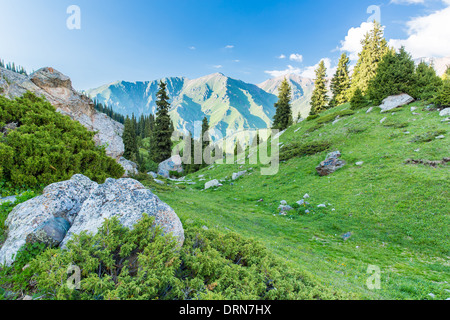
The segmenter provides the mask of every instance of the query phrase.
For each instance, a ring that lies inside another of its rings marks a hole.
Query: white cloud
[[[303,56],[299,54],[292,54],[290,55],[290,59],[291,61],[300,62],[300,64],[303,60]]]
[[[234,47],[234,45],[229,45],[225,46],[225,49],[233,49]]]
[[[277,58],[280,59],[284,59],[287,57],[283,54],[282,54]]]
[[[214,65],[213,68],[218,69],[220,69],[224,67],[221,65]]]
[[[284,75],[292,74],[296,74],[300,75],[302,71],[300,68],[294,68],[293,66],[289,65],[288,64],[288,68],[284,70],[279,70],[265,71],[265,73],[270,75],[274,78],[283,76]]]
[[[415,18],[406,23],[407,27],[408,39],[392,39],[389,41],[389,45],[398,48],[405,45],[406,50],[411,53],[414,58],[427,57],[441,57],[450,56],[450,0],[443,1],[449,6],[446,8],[435,12],[429,15]]]
[[[232,60],[236,63],[239,63],[241,61],[239,60]]]
[[[297,68],[290,65],[287,66],[287,69],[283,70],[279,70],[265,71],[265,73],[270,75],[274,78],[279,77],[290,74],[294,74],[307,78],[315,79],[315,71],[319,65],[320,61],[315,65],[306,67],[307,68]],[[331,67],[331,60],[328,58],[324,58],[325,67],[327,68],[327,75],[330,76],[334,75],[336,71],[337,67]]]
[[[362,51],[362,46],[361,42],[364,38],[364,37],[369,31],[373,29],[373,22],[364,22],[358,27],[354,28],[350,28],[346,37],[341,43],[340,51],[344,51],[348,52],[350,59],[354,61],[358,60],[358,53]]]
[[[398,4],[422,4],[426,1],[424,0],[391,0],[391,3]]]
[[[194,46],[190,46],[189,49],[192,50],[196,50],[196,47]]]

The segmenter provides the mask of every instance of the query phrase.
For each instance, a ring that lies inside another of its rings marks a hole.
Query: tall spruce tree
[[[429,65],[423,61],[419,63],[416,69],[416,82],[417,80],[416,89],[416,94],[419,99],[426,100],[432,99],[438,93],[439,89],[442,84],[442,79],[437,75],[435,70],[432,65]]]
[[[279,102],[275,103],[276,113],[274,118],[272,129],[284,130],[293,124],[293,120],[291,104],[291,98],[292,100],[291,92],[291,88],[287,80],[285,79],[281,84],[279,90],[278,101]]]
[[[133,121],[127,115],[127,118],[125,119],[123,136],[122,136],[125,148],[124,155],[125,158],[132,161],[137,162],[138,158],[138,148],[136,136],[136,133]]]
[[[173,132],[173,124],[170,117],[169,112],[170,105],[169,100],[170,99],[167,93],[167,85],[162,81],[160,81],[159,86],[159,90],[156,95],[157,99],[156,103],[157,107],[157,111],[156,115],[154,132],[152,141],[153,145],[152,155],[155,162],[159,163],[166,160],[171,157],[172,151],[172,143],[171,139]]]
[[[357,88],[359,88],[365,96],[369,83],[376,75],[378,66],[382,59],[390,50],[386,40],[384,37],[384,32],[382,27],[379,22],[374,21],[374,26],[372,30],[366,34],[364,39],[362,41],[363,48],[359,55],[359,59],[353,71],[351,87],[347,92],[349,100],[353,96]]]
[[[411,96],[416,97],[416,88],[417,84],[415,72],[415,65],[410,54],[402,47],[398,53],[392,52],[388,52],[383,58],[378,66],[376,75],[369,83],[367,91],[370,100],[375,104],[381,104],[382,100],[389,96],[404,93],[408,94]]]
[[[205,150],[209,147],[211,143],[210,139],[209,134],[207,134],[209,130],[209,123],[207,117],[204,117],[202,123],[202,156],[203,165],[206,165],[205,161],[206,159],[204,158]],[[210,160],[209,158],[208,161]],[[205,136],[206,134],[206,138]]]
[[[338,65],[337,70],[331,82],[331,90],[333,94],[333,99],[329,102],[331,107],[337,106],[345,103],[349,101],[348,97],[347,92],[350,88],[351,82],[349,71],[349,64],[350,60],[347,54],[343,53],[340,58]]]
[[[311,110],[310,115],[317,115],[327,109],[328,98],[327,94],[326,79],[326,73],[327,71],[325,65],[324,60],[321,60],[318,67],[315,71],[316,74],[315,85],[311,100]]]

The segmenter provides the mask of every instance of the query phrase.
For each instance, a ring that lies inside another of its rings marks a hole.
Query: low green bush
[[[119,178],[124,174],[123,168],[113,159],[107,156],[104,148],[96,146],[93,140],[94,132],[90,132],[79,123],[57,112],[53,106],[42,98],[38,97],[31,93],[26,93],[23,97],[10,100],[0,96],[0,127],[10,123],[17,123],[17,129],[9,131],[7,135],[0,138],[0,180],[10,184],[13,188],[20,188],[35,187],[69,179],[75,174],[83,174],[95,181],[102,182],[108,177]]]
[[[298,143],[292,143],[284,147],[280,154],[280,161],[286,161],[291,159],[295,157],[302,157],[316,154],[328,150],[332,144],[329,142],[323,141],[321,142],[313,142],[304,144]]]
[[[140,222],[131,230],[122,226],[117,219],[106,220],[95,236],[84,233],[74,237],[67,245],[67,250],[48,249],[27,263],[28,267],[23,272],[19,272],[22,284],[30,284],[23,290],[28,294],[41,296],[41,299],[94,300],[169,300],[213,299],[240,300],[312,299],[344,299],[350,297],[337,290],[326,288],[320,284],[310,275],[295,269],[289,264],[275,257],[262,244],[251,239],[246,239],[235,233],[224,233],[214,230],[205,230],[193,227],[186,230],[184,245],[180,248],[175,240],[169,235],[164,235],[161,228],[155,226],[153,217],[144,216]],[[81,280],[78,290],[72,290],[67,281],[72,274],[68,270],[70,266],[77,266],[81,272]],[[20,270],[11,266],[7,271]]]

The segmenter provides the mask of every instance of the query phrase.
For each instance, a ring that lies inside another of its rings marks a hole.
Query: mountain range
[[[193,132],[195,121],[201,121],[206,116],[210,123],[211,131],[217,130],[223,135],[227,135],[233,132],[250,129],[264,129],[271,126],[275,110],[274,104],[277,102],[278,88],[285,77],[292,87],[292,103],[294,119],[300,114],[304,117],[309,113],[310,109],[309,103],[315,83],[311,79],[303,78],[294,74],[283,76],[268,80],[258,86],[228,77],[221,73],[217,73],[191,80],[184,77],[172,77],[151,81],[135,82],[119,81],[89,90],[85,93],[90,97],[113,108],[115,112],[125,115],[136,116],[152,114],[156,113],[156,96],[159,80],[167,83],[167,90],[171,100],[171,116],[177,130]]]

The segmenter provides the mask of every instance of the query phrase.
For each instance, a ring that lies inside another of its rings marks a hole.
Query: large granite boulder
[[[401,95],[390,96],[383,100],[382,104],[378,107],[380,107],[382,111],[381,110],[382,113],[387,112],[398,107],[409,104],[415,101],[416,100],[407,94],[399,94]]]
[[[316,169],[320,176],[326,176],[345,166],[346,162],[342,160],[338,159],[341,157],[341,153],[338,151],[331,153],[327,155],[326,160],[320,163],[320,164]]]
[[[97,111],[91,99],[75,90],[72,86],[71,79],[53,68],[44,68],[40,69],[29,76],[22,75],[0,67],[0,82],[1,94],[6,97],[11,99],[22,96],[25,92],[30,91],[34,93],[38,96],[43,96],[55,107],[57,111],[72,118],[80,123],[90,131],[96,132],[94,139],[97,145],[106,147],[106,154],[119,162],[124,152],[124,146],[122,138],[124,127],[123,125],[113,120],[106,115]]]
[[[164,232],[173,234],[181,246],[184,241],[184,231],[181,222],[173,209],[163,202],[159,198],[137,181],[132,179],[108,179],[101,186],[82,175],[75,175],[70,180],[53,184],[44,189],[43,194],[17,206],[9,215],[5,223],[8,228],[8,237],[0,251],[0,264],[11,265],[14,261],[13,257],[24,244],[38,242],[53,246],[59,246],[63,248],[74,235],[85,231],[95,234],[105,219],[117,217],[122,225],[131,228],[146,214],[155,218],[155,223],[163,228]]]
[[[121,157],[118,163],[124,168],[125,172],[124,177],[128,177],[131,175],[137,175],[138,173],[138,171],[136,163],[133,162],[124,158],[125,157]]]

